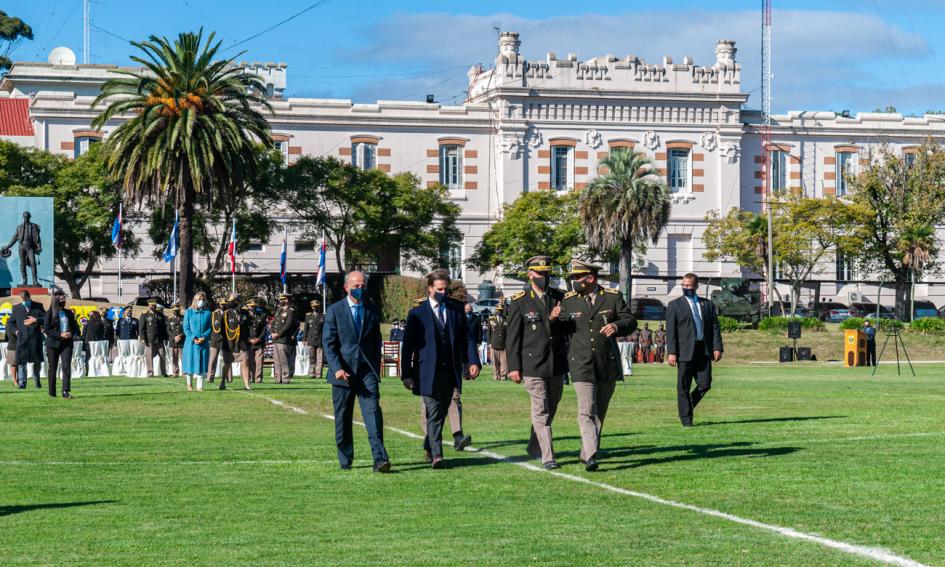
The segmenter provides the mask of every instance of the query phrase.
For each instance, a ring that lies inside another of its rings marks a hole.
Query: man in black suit
[[[677,367],[677,392],[679,417],[684,427],[692,427],[693,410],[710,389],[712,380],[711,363],[720,361],[723,353],[723,344],[715,305],[710,300],[698,297],[698,276],[691,272],[682,277],[683,296],[670,302],[666,312],[666,349],[669,365]],[[693,378],[696,382],[696,389],[690,392]]]
[[[45,313],[43,327],[45,338],[46,357],[48,364],[48,392],[51,397],[56,397],[57,376],[60,366],[62,373],[62,398],[71,399],[71,368],[75,338],[80,332],[73,312],[65,308],[66,298],[63,292],[57,289],[52,296],[50,309]]]
[[[468,332],[463,302],[448,298],[447,288],[450,282],[450,274],[445,270],[436,270],[427,275],[428,297],[419,299],[416,305],[408,314],[402,351],[403,385],[416,395],[420,396],[427,416],[424,443],[425,456],[434,468],[441,468],[444,464],[442,453],[442,431],[452,400],[461,394],[464,372],[473,379],[478,376],[481,366],[474,338]]]
[[[339,463],[343,470],[350,469],[354,458],[352,426],[354,402],[357,397],[368,435],[374,462],[374,472],[389,473],[391,466],[383,441],[383,415],[379,404],[380,394],[379,386],[382,339],[380,328],[380,314],[374,306],[366,302],[364,295],[366,284],[365,275],[359,271],[346,273],[344,287],[348,297],[331,305],[326,311],[322,336],[322,344],[328,367],[327,381],[332,385],[332,392]]]
[[[32,300],[29,291],[23,290],[20,295],[22,301],[12,309],[12,317],[17,329],[16,358],[18,388],[25,389],[27,381],[27,363],[34,363],[32,372],[37,388],[41,388],[40,371],[43,360],[43,344],[42,323],[44,319],[45,311],[41,304]]]

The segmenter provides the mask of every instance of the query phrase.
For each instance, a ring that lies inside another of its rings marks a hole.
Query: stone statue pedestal
[[[47,287],[37,286],[39,287],[29,286],[22,286],[18,287],[12,287],[10,294],[14,296],[19,295],[20,292],[24,290],[28,291],[31,296],[44,296],[49,295],[49,291]]]

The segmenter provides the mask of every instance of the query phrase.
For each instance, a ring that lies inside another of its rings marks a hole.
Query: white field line
[[[814,543],[849,554],[896,566],[907,567],[926,567],[925,565],[905,557],[897,555],[886,549],[853,544],[799,531],[789,528],[757,521],[712,509],[700,507],[663,498],[649,494],[630,490],[578,476],[553,470],[548,470],[531,463],[514,461],[503,455],[489,451],[473,449],[480,454],[500,462],[514,465],[530,471],[551,475],[556,477],[591,486],[607,491],[640,499],[665,506],[690,511],[771,532],[790,538]],[[302,415],[309,414],[304,409],[291,406],[279,400],[265,397],[270,403]],[[387,426],[386,429],[413,439],[423,439],[419,434]],[[322,417],[333,421],[333,416],[326,414],[317,414]],[[355,423],[363,427],[363,423],[355,421]]]

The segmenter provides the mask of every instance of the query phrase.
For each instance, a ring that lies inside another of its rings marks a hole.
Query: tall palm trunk
[[[633,241],[628,239],[621,242],[620,250],[619,269],[619,286],[625,300],[629,306],[631,299],[632,277],[632,263]]]
[[[179,252],[180,282],[179,294],[181,303],[185,306],[189,305],[194,293],[194,264],[193,241],[193,220],[194,208],[192,191],[186,189],[180,192],[181,198],[179,206],[179,227],[180,248]]]

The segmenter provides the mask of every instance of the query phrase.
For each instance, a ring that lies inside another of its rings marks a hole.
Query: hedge
[[[818,331],[826,330],[824,323],[817,318],[813,317],[798,317],[775,316],[762,319],[758,326],[759,330],[778,331],[787,331],[788,322],[792,320],[800,321],[802,328],[807,330]]]
[[[945,320],[937,317],[924,317],[913,320],[909,327],[911,331],[926,334],[938,334],[945,331]]]
[[[727,333],[737,331],[743,329],[743,324],[735,318],[719,315],[718,318],[719,325],[721,331]]]
[[[859,317],[850,317],[840,322],[840,330],[846,330],[861,329],[866,319]]]

